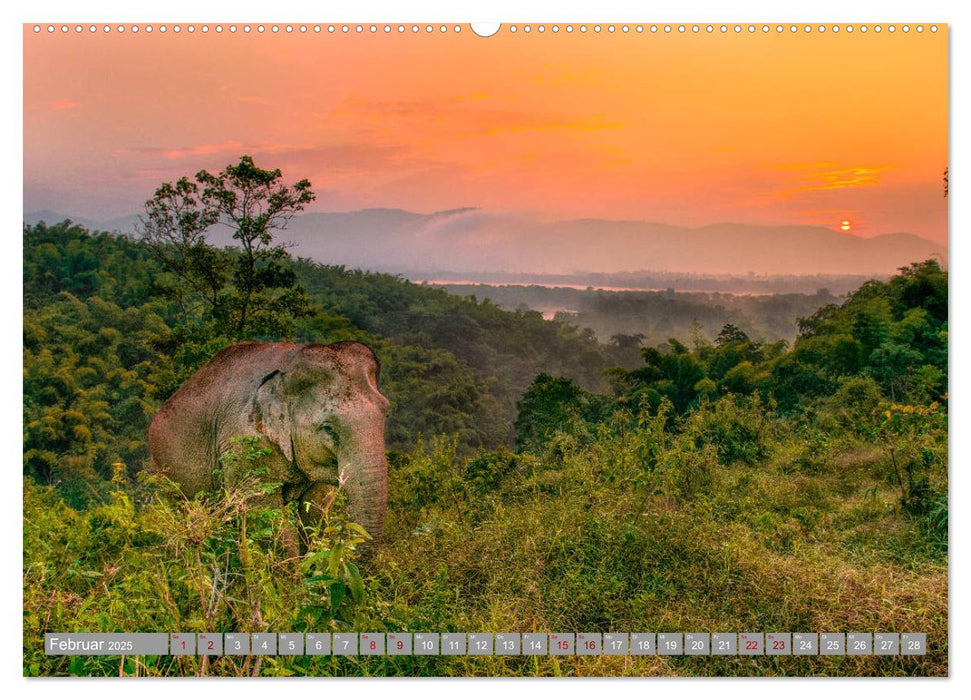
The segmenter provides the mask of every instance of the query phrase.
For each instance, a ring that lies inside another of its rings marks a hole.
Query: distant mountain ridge
[[[386,207],[349,212],[308,213],[295,217],[277,239],[295,244],[290,253],[324,263],[391,272],[445,269],[463,273],[521,272],[563,274],[582,272],[610,273],[642,269],[709,274],[844,274],[886,275],[911,262],[935,257],[946,263],[947,247],[906,232],[863,238],[818,226],[773,226],[727,223],[691,228],[653,222],[586,219],[547,222],[467,208],[424,214]],[[138,216],[127,216],[99,223],[44,210],[24,215],[24,223],[55,222],[68,218],[87,227],[132,234]],[[233,243],[227,230],[216,230],[210,239],[217,246]]]

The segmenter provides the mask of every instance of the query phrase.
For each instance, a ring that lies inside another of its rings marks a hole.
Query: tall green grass
[[[83,512],[67,506],[56,488],[24,481],[24,675],[527,675],[531,676],[680,675],[947,675],[947,418],[942,407],[884,406],[850,423],[831,405],[821,405],[810,421],[782,418],[760,399],[726,397],[676,419],[667,408],[617,416],[601,424],[567,426],[534,452],[490,451],[459,459],[453,439],[423,441],[412,453],[391,455],[387,538],[371,557],[361,559],[362,534],[348,523],[338,501],[297,558],[286,542],[298,519],[295,511],[254,510],[246,499],[275,486],[259,483],[258,470],[206,497],[188,501],[157,476],[129,482],[119,469],[108,500]],[[929,653],[922,657],[222,657],[212,660],[166,657],[46,657],[42,634],[52,631],[255,631],[487,632],[512,631],[856,631],[927,632]]]

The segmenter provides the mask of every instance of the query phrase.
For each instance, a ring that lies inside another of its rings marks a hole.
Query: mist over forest
[[[646,345],[661,344],[670,338],[693,339],[697,342],[712,342],[727,323],[744,329],[754,339],[764,343],[783,339],[790,342],[796,338],[799,318],[810,316],[823,306],[836,303],[842,299],[824,288],[812,294],[775,294],[755,295],[701,292],[653,291],[613,291],[561,287],[438,283],[425,285],[444,289],[452,294],[490,300],[501,308],[512,311],[535,310],[545,317],[591,329],[602,343],[617,342],[617,336],[629,336]]]
[[[645,221],[620,221],[593,219],[550,221],[469,208],[421,214],[399,209],[367,209],[351,212],[303,213],[293,218],[277,239],[292,245],[291,254],[320,262],[383,272],[404,273],[410,278],[434,279],[435,271],[449,270],[457,274],[612,275],[647,270],[681,274],[743,277],[809,275],[870,277],[890,275],[913,260],[935,258],[946,264],[946,246],[904,232],[865,238],[818,226],[760,226],[737,223],[722,223],[695,228]],[[136,229],[136,215],[100,222],[77,220],[87,227],[129,234]],[[59,221],[70,217],[50,211],[28,213],[23,220],[29,224]],[[210,241],[220,246],[233,243],[230,230],[215,228]],[[786,291],[782,288],[766,289],[762,291]]]

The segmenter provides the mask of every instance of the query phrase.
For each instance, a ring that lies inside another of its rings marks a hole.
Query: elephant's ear
[[[282,391],[283,375],[279,370],[275,370],[263,377],[256,393],[251,413],[252,419],[257,430],[273,443],[279,446],[287,460],[292,462],[294,458],[291,433],[291,423],[288,406],[284,400]]]

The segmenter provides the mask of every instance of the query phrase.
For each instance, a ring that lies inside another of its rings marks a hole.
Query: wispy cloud
[[[77,108],[81,106],[81,103],[75,101],[64,99],[54,101],[50,105],[50,109],[53,111],[68,110]]]
[[[201,144],[189,147],[167,149],[163,152],[163,156],[169,159],[178,159],[203,155],[209,155],[233,151],[240,151],[243,145],[237,141],[228,141],[223,143],[211,144]]]
[[[821,217],[826,218],[853,216],[859,213],[857,209],[843,208],[809,208],[807,209],[794,210],[792,214],[804,217],[817,218]]]
[[[783,194],[795,194],[805,192],[835,190],[874,186],[879,184],[880,175],[893,166],[887,165],[871,165],[850,167],[832,162],[820,162],[811,164],[780,164],[773,166],[777,169],[791,171],[795,173],[786,181],[790,184],[783,189]]]
[[[130,148],[126,147],[116,147],[113,151],[115,155],[133,154],[146,155],[156,158],[161,157],[171,160],[176,160],[228,152],[246,153],[247,149],[240,141],[231,140],[220,143],[199,144],[184,146],[147,146]]]

